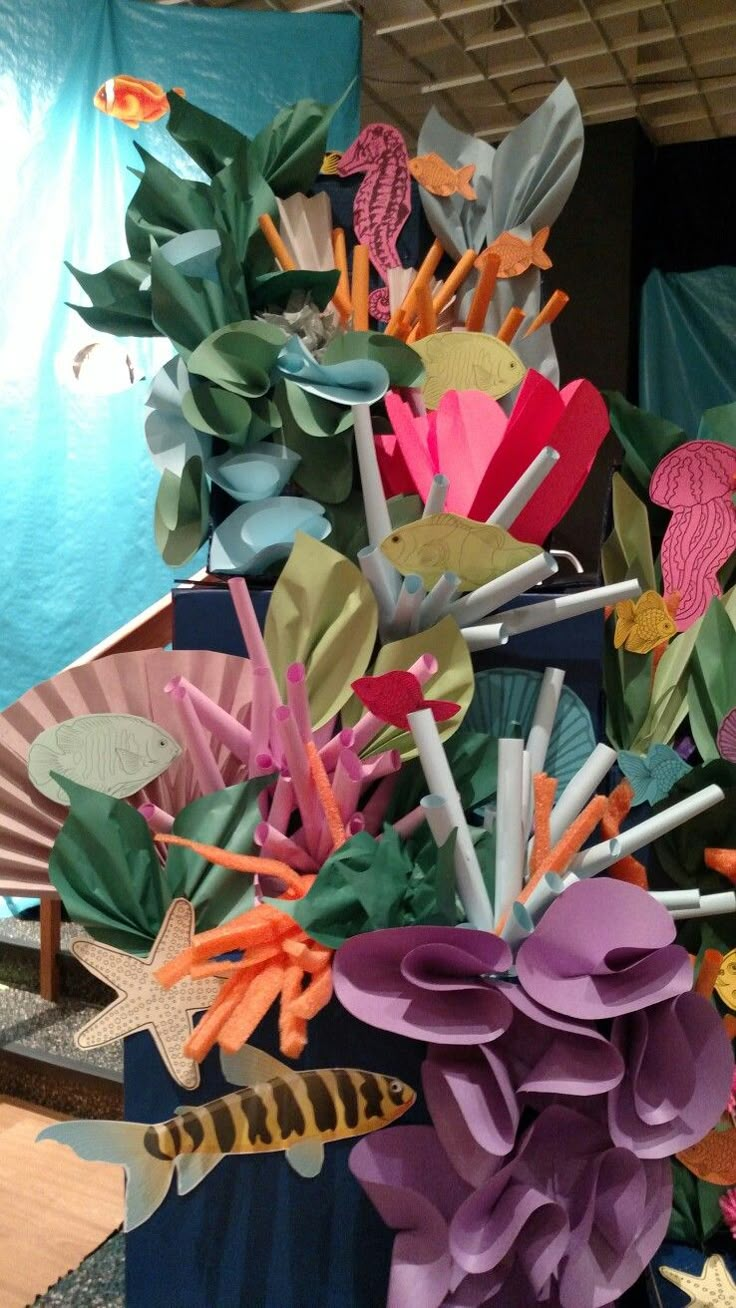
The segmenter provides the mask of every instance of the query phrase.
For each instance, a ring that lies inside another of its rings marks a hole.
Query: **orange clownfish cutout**
[[[108,79],[101,85],[94,97],[94,106],[102,112],[118,119],[135,130],[141,123],[151,123],[157,121],[168,113],[170,107],[166,94],[161,86],[151,81],[146,81],[125,74]],[[183,96],[185,92],[180,88],[174,88],[176,94]]]

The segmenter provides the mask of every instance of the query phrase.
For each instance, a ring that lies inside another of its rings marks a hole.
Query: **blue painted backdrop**
[[[139,163],[133,140],[189,176],[197,171],[158,123],[135,131],[93,109],[92,95],[105,78],[122,72],[184,89],[190,99],[251,135],[284,105],[306,96],[325,102],[337,100],[360,72],[360,28],[350,15],[295,15],[156,6],[136,0],[0,0],[0,148],[2,152],[3,195],[0,207],[0,284],[4,292],[0,321],[0,524],[2,528],[2,629],[0,633],[0,709],[62,667],[168,591],[173,573],[158,560],[151,530],[157,476],[148,458],[143,436],[145,379],[126,391],[105,397],[79,395],[69,380],[73,355],[96,336],[64,302],[87,302],[64,266],[64,259],[93,272],[126,255],[123,214],[137,181],[126,169]],[[148,376],[173,353],[167,342],[125,341],[138,375]],[[358,131],[358,80],[334,121],[329,145],[344,149]]]

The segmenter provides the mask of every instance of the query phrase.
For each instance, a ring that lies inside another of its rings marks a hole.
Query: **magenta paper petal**
[[[438,468],[431,458],[428,447],[429,432],[433,424],[433,416],[425,414],[416,417],[409,403],[405,401],[395,392],[389,391],[385,397],[386,408],[399,449],[412,482],[412,489],[417,491],[424,503],[431,487],[432,477],[444,469]]]
[[[523,942],[517,956],[517,970],[523,989],[542,1006],[573,1018],[598,1019],[631,1012],[668,999],[692,988],[692,966],[686,950],[672,943],[676,928],[666,909],[640,888],[607,877],[585,879],[569,887],[549,908],[531,936]]]
[[[509,968],[512,956],[506,944],[490,933],[459,928],[419,927],[381,929],[346,941],[335,957],[333,976],[336,996],[346,1009],[361,1020],[379,1028],[437,1044],[472,1045],[493,1041],[508,1027],[512,1017],[512,1006],[496,987],[477,978]]]
[[[501,983],[500,987],[515,1009],[513,1022],[499,1042],[497,1057],[505,1058],[513,1069],[513,1078],[518,1092],[558,1095],[592,1096],[605,1094],[623,1078],[624,1062],[617,1050],[592,1025],[568,1021],[535,1003],[519,986]]]
[[[701,1140],[718,1121],[728,1100],[734,1069],[733,1053],[719,1016],[711,1003],[690,992],[645,1010],[615,1019],[611,1038],[628,1065],[622,1084],[613,1090],[609,1099],[609,1126],[613,1141],[645,1159],[665,1158]]]
[[[376,435],[375,441],[376,451],[380,474],[386,496],[390,497],[400,494],[415,494],[415,486],[405,461],[397,438],[394,433]]]
[[[422,1067],[422,1080],[426,1102],[440,1139],[457,1172],[471,1185],[482,1185],[498,1168],[500,1159],[509,1154],[514,1145],[519,1121],[519,1105],[505,1065],[489,1045],[475,1049],[433,1046],[428,1051],[428,1056]]]
[[[555,385],[530,368],[523,380],[499,448],[490,463],[486,477],[475,498],[470,517],[484,522],[545,445],[552,444],[552,434],[564,411],[564,404]]]
[[[450,482],[445,508],[449,512],[469,517],[480,486],[488,475],[488,469],[504,438],[507,426],[507,418],[500,404],[490,396],[478,390],[446,391],[435,411],[434,456],[438,469],[448,477]],[[434,453],[430,443],[430,456]]]

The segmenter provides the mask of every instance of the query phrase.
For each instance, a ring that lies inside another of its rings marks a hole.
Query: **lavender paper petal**
[[[609,1100],[609,1127],[613,1143],[632,1150],[638,1157],[648,1159],[665,1158],[697,1142],[718,1122],[727,1101],[733,1076],[733,1055],[719,1016],[713,1006],[698,995],[688,993],[656,1006],[644,1013],[615,1019],[611,1039],[627,1061],[627,1072],[621,1084],[612,1091]],[[664,1085],[660,1109],[669,1105],[669,1112],[653,1113],[647,1103],[647,1118],[666,1118],[655,1123],[642,1116],[640,1106],[642,1097],[637,1091],[637,1081],[642,1078],[648,1093],[657,1073]],[[671,1062],[673,1022],[679,1025],[681,1036],[677,1043],[679,1067]],[[689,1084],[693,1091],[685,1104],[678,1107]]]
[[[624,1063],[618,1051],[591,1024],[567,1021],[537,1004],[518,986],[503,984],[500,989],[513,1005],[515,1012],[513,1023],[501,1039],[499,1053],[513,1065],[515,1083],[519,1092],[535,1092],[584,1096],[604,1094],[621,1081],[624,1071]]]
[[[519,1105],[503,1061],[488,1046],[477,1049],[431,1047],[421,1071],[425,1098],[439,1137],[456,1170],[465,1181],[474,1186],[482,1185],[499,1167],[501,1158],[508,1154],[514,1146],[519,1118]]]
[[[496,969],[495,960],[500,956],[495,948],[488,949],[488,941],[495,939],[488,933],[476,933],[484,938],[482,952],[463,948],[463,937],[471,933],[465,930],[456,933],[456,941],[429,941],[413,947],[405,954],[401,964],[402,976],[414,985],[425,989],[465,989],[470,979],[488,974]],[[411,928],[397,928],[401,930],[411,930]]]
[[[514,1181],[512,1164],[486,1186],[481,1187],[460,1206],[450,1228],[450,1248],[457,1262],[471,1273],[485,1273],[495,1267],[513,1250],[519,1259],[528,1251],[529,1265],[524,1271],[533,1273],[544,1282],[551,1273],[543,1248],[553,1260],[552,1269],[556,1266],[564,1251],[569,1234],[564,1211],[542,1192],[522,1182]]]

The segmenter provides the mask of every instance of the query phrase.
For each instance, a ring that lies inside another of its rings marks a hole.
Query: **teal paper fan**
[[[531,727],[543,673],[527,670],[505,668],[482,671],[476,674],[474,696],[460,730],[473,730],[497,738],[520,735],[526,738]],[[545,764],[545,772],[558,779],[558,795],[590,755],[597,743],[590,713],[577,695],[567,687],[563,687]]]

